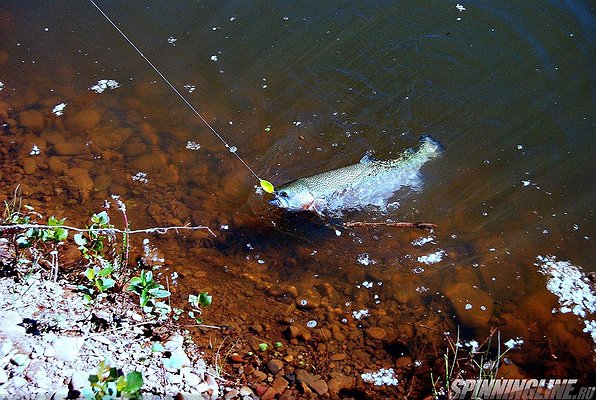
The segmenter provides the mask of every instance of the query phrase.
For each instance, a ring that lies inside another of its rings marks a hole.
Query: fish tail
[[[445,147],[437,140],[433,138],[429,135],[422,135],[420,139],[421,146],[420,151],[426,152],[430,157],[439,156],[445,151]]]

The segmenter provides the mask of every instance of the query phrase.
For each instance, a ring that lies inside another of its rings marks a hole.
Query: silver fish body
[[[394,193],[402,187],[408,187],[415,190],[419,189],[421,185],[419,170],[427,161],[440,155],[444,149],[441,144],[429,136],[423,136],[420,141],[420,147],[415,151],[411,149],[406,150],[399,158],[387,160],[375,160],[365,155],[359,163],[324,172],[308,177],[298,179],[280,186],[274,193],[275,199],[269,203],[291,211],[300,211],[307,210],[314,211],[320,214],[339,214],[344,210],[362,208],[368,206],[375,206],[383,208]]]

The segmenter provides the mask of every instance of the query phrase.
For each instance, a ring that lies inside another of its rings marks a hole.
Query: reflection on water
[[[257,4],[205,2],[106,2],[102,5],[130,37],[259,173],[276,184],[356,162],[370,150],[379,158],[390,158],[415,145],[421,134],[431,134],[447,147],[442,159],[423,168],[424,189],[397,200],[399,206],[386,215],[359,212],[349,217],[358,220],[422,220],[439,224],[438,232],[402,231],[387,227],[343,229],[306,215],[286,215],[268,206],[264,195],[255,194],[254,179],[88,3],[59,2],[31,5],[8,1],[1,6],[0,115],[4,122],[0,148],[2,193],[5,198],[21,182],[28,198],[41,209],[81,220],[113,193],[126,200],[134,226],[205,224],[219,230],[217,240],[200,233],[155,241],[181,276],[177,290],[183,298],[189,291],[209,289],[215,297],[213,316],[241,329],[257,321],[279,336],[286,323],[318,322],[318,335],[331,335],[327,350],[340,352],[343,345],[354,347],[349,372],[390,366],[405,356],[424,361],[422,373],[431,367],[432,351],[422,346],[422,337],[454,332],[458,324],[467,337],[483,337],[491,326],[498,326],[506,339],[521,337],[525,345],[510,357],[519,376],[586,377],[593,369],[593,344],[576,316],[551,312],[557,305],[535,263],[538,256],[554,255],[593,272],[594,204],[593,146],[594,118],[594,15],[588,3],[532,1],[521,3],[486,2],[466,4],[432,1],[419,3],[365,2],[336,6],[305,3]],[[88,89],[105,79],[119,83],[98,94]],[[371,339],[369,327],[381,327],[384,335]],[[398,343],[407,343],[408,354],[392,351]],[[251,316],[239,309],[251,303]],[[54,108],[65,103],[62,116]]]

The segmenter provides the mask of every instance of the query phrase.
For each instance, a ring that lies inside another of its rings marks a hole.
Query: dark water
[[[524,337],[526,343],[512,359],[528,376],[587,377],[594,367],[594,344],[583,330],[585,318],[551,313],[557,302],[535,264],[537,256],[552,255],[594,272],[594,190],[595,40],[594,4],[581,1],[465,2],[461,11],[450,1],[386,2],[339,2],[317,5],[308,2],[101,2],[101,7],[260,175],[278,185],[289,180],[356,162],[368,151],[387,159],[416,144],[421,134],[429,134],[445,144],[445,155],[423,167],[424,190],[404,196],[389,214],[361,212],[349,217],[356,220],[422,220],[438,224],[432,243],[417,248],[410,242],[428,234],[391,228],[339,230],[341,234],[308,216],[288,216],[268,207],[264,197],[254,192],[256,181],[88,2],[29,3],[5,1],[1,6],[0,100],[8,104],[16,128],[5,134],[1,179],[4,197],[20,182],[32,200],[46,203],[40,207],[80,221],[114,192],[125,198],[134,225],[206,224],[219,230],[217,239],[189,235],[154,241],[180,274],[180,295],[208,288],[216,298],[211,318],[232,321],[241,327],[255,321],[277,327],[278,313],[303,325],[310,319],[330,328],[359,309],[369,309],[371,316],[341,327],[351,332],[377,325],[409,344],[424,333],[401,329],[406,322],[451,331],[462,325],[468,338],[482,339],[490,326],[501,327],[507,335]],[[54,142],[99,143],[87,155],[59,155]],[[391,365],[396,356],[389,351],[362,356],[355,368]],[[94,110],[101,118],[90,130],[81,129],[68,119],[79,110]],[[24,126],[19,116],[22,110],[38,110],[44,117],[44,129]],[[297,299],[263,294],[270,285],[297,287]],[[101,79],[116,79],[121,87],[96,94],[87,89]],[[16,162],[20,167],[26,157],[35,158],[38,168],[29,176],[7,166]],[[416,258],[443,250],[445,254],[439,263],[426,265]],[[48,167],[49,156],[56,156],[69,169],[83,169],[68,173]],[[473,321],[456,311],[458,302],[472,302]],[[300,309],[301,295],[322,303],[313,309]],[[53,116],[52,107],[66,101],[65,116]],[[251,303],[252,314],[239,319],[234,315]],[[147,184],[130,179],[139,172],[147,173]],[[31,145],[41,142],[41,155],[30,156]],[[365,253],[375,262],[365,266],[356,260]],[[48,140],[47,131],[58,131],[64,139]],[[188,140],[202,145],[198,151],[186,149]],[[481,312],[482,297],[494,302]],[[594,305],[588,307],[587,321],[594,318]],[[424,357],[411,344],[411,357]],[[329,348],[343,345],[335,337]],[[375,283],[372,288],[361,287],[363,281]],[[541,351],[546,346],[567,350]]]

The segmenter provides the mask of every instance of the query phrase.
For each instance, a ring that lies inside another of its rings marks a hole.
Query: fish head
[[[269,202],[271,204],[289,211],[297,211],[308,210],[312,205],[315,200],[315,197],[305,183],[300,180],[297,180],[281,186],[274,192],[275,198]]]

